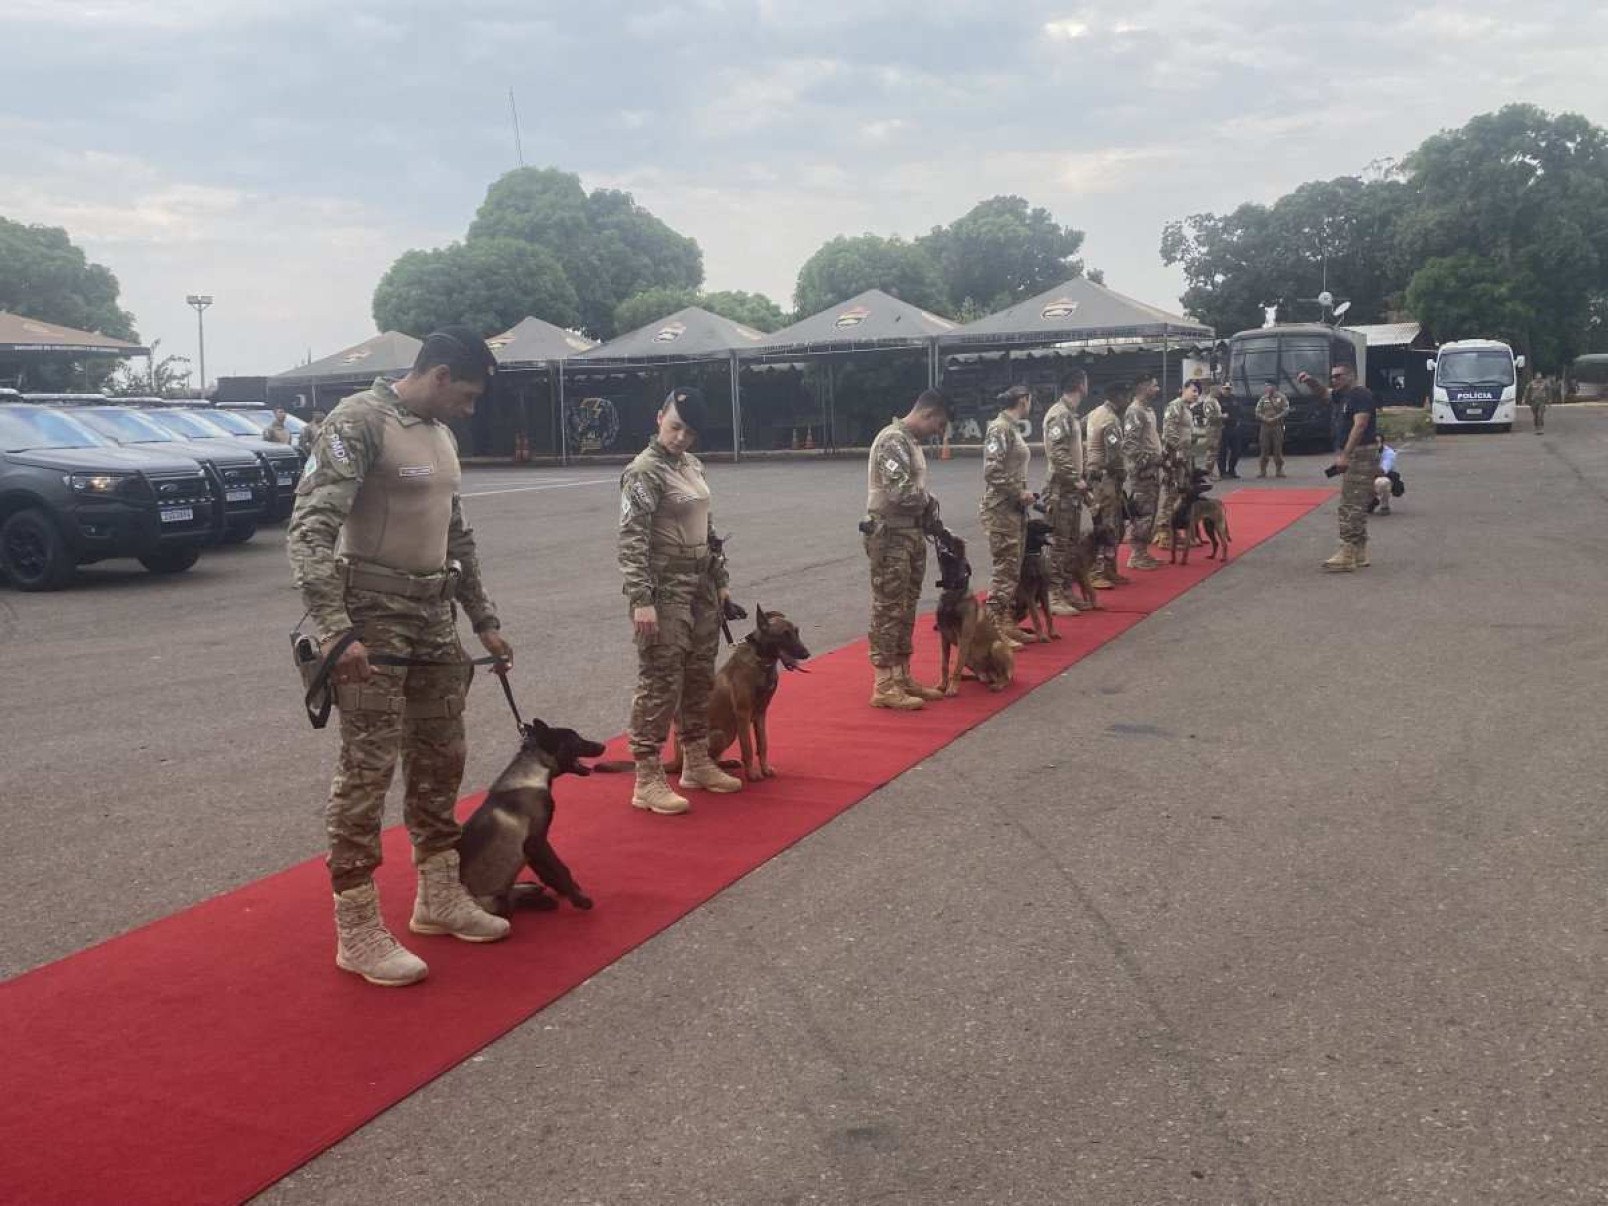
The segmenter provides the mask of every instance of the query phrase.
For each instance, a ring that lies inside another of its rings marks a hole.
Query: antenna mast
[[[516,152],[517,165],[522,169],[525,165],[522,148],[518,114],[514,88],[510,85],[509,92],[509,99]]]

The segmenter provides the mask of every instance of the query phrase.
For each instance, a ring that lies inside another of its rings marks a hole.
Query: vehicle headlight
[[[132,475],[112,474],[72,474],[67,477],[67,482],[76,493],[95,495],[110,495],[116,493],[126,483],[133,480]]]

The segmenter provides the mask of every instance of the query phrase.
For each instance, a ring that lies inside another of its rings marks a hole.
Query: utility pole
[[[526,165],[523,156],[518,114],[514,88],[510,85],[509,92],[509,98],[513,131],[516,148],[516,158],[518,167],[522,168]]]
[[[205,398],[206,383],[204,333],[204,312],[213,302],[212,295],[192,294],[186,297],[186,303],[196,310],[198,317],[199,397]]]

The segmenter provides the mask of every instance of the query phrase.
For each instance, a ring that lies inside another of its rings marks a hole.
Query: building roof
[[[569,359],[578,365],[597,363],[641,363],[645,364],[715,359],[756,346],[765,338],[763,333],[699,307],[688,307],[588,351],[576,354]]]
[[[411,368],[422,344],[420,340],[399,332],[387,331],[319,360],[275,374],[270,380],[280,383],[367,380],[393,373],[405,372]]]
[[[567,358],[596,347],[596,342],[576,333],[534,317],[527,317],[510,330],[486,340],[499,364],[505,366],[538,365]]]
[[[0,352],[75,354],[81,356],[101,356],[124,357],[148,354],[148,349],[135,343],[94,332],[87,332],[0,310]]]
[[[918,346],[958,328],[958,324],[874,288],[803,319],[765,337],[750,354],[794,354],[809,351],[853,350],[859,348]]]
[[[1150,335],[1172,335],[1211,338],[1212,329],[1188,318],[1143,303],[1079,276],[1045,292],[959,328],[941,338],[941,345],[1039,343]]]
[[[1415,322],[1349,326],[1345,329],[1364,335],[1368,347],[1409,346],[1418,340],[1422,329],[1422,324]]]

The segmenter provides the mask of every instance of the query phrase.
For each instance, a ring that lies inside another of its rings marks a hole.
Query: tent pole
[[[558,364],[558,404],[557,417],[559,429],[559,439],[560,461],[561,466],[567,466],[568,460],[564,364],[561,360]]]
[[[929,341],[928,352],[928,389],[936,389],[938,381],[938,340],[934,338]]]
[[[731,412],[733,431],[733,464],[737,463],[740,459],[741,432],[740,373],[737,354],[735,350],[730,353],[729,363]]]
[[[1161,396],[1165,399],[1168,387],[1167,383],[1168,379],[1167,373],[1169,345],[1169,335],[1164,325],[1161,383]]]

